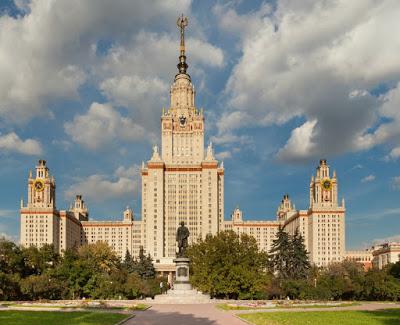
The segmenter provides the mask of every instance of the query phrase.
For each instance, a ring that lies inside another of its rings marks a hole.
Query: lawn
[[[297,308],[303,308],[307,309],[312,308],[327,308],[342,307],[346,307],[360,305],[360,303],[354,302],[350,302],[348,303],[329,304],[301,305],[302,304],[294,305],[277,305],[273,307],[269,306],[248,306],[244,305],[242,306],[238,305],[222,304],[217,304],[216,307],[222,310],[244,310],[267,309],[280,309],[284,308],[288,309]]]
[[[329,325],[333,324],[348,325],[396,325],[400,324],[400,309],[385,309],[387,310],[371,311],[326,311],[314,312],[276,312],[262,313],[240,314],[240,317],[256,325],[308,325],[320,324]]]
[[[110,325],[115,324],[129,316],[127,315],[114,313],[94,312],[55,312],[33,311],[0,311],[0,324],[5,325],[18,325],[22,324],[27,325],[41,325],[45,324],[68,325]]]

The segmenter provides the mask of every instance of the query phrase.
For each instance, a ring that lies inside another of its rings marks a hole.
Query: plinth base
[[[212,301],[209,295],[200,292],[194,289],[186,290],[178,290],[174,289],[172,290],[168,290],[167,294],[156,295],[154,299],[154,303],[167,304],[196,304],[211,303]]]
[[[189,281],[189,258],[183,257],[177,257],[174,261],[176,265],[176,279],[172,290],[168,290],[166,294],[157,295],[154,299],[156,303],[175,304],[205,303],[210,303],[211,301],[210,296],[193,289]]]

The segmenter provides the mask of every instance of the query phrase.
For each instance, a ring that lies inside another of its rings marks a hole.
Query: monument
[[[174,260],[176,267],[176,279],[174,283],[174,290],[192,290],[189,280],[189,264],[190,260],[186,255],[186,249],[188,245],[188,238],[190,234],[188,229],[185,225],[183,220],[177,230],[176,236],[176,240],[178,245],[178,251],[177,256]]]
[[[175,280],[173,284],[173,289],[168,290],[167,294],[162,294],[155,297],[156,302],[161,303],[174,303],[172,304],[180,303],[184,304],[191,303],[210,303],[210,296],[193,289],[189,281],[189,270],[190,260],[185,253],[188,246],[188,240],[190,233],[182,220],[176,232],[176,240],[178,248],[178,251],[174,260],[175,266],[176,264]]]

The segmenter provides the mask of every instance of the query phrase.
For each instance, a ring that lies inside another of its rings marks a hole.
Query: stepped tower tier
[[[175,77],[170,90],[170,107],[166,110],[163,109],[161,120],[162,148],[162,159],[168,164],[185,164],[200,163],[204,157],[204,119],[203,112],[196,109],[195,104],[195,90],[190,77],[186,72],[188,67],[186,63],[185,49],[184,30],[188,22],[185,17],[178,18],[178,26],[181,31],[180,53],[178,66],[178,73]]]
[[[55,181],[53,177],[49,174],[49,170],[46,165],[46,161],[41,159],[36,167],[35,177],[32,176],[32,172],[29,173],[28,184],[28,201],[27,207],[32,208],[56,208],[55,185]]]
[[[326,159],[321,159],[319,165],[316,170],[316,175],[311,177],[310,188],[310,208],[314,207],[329,208],[334,208],[338,207],[338,186],[337,181],[336,172],[334,171],[331,178],[329,165],[327,163]]]

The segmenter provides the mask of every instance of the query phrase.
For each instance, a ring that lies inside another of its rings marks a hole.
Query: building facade
[[[134,221],[134,216],[132,210],[128,208],[123,212],[123,220],[119,221],[101,221],[89,220],[89,213],[85,203],[80,195],[76,195],[74,202],[68,210],[60,210],[56,209],[55,180],[50,174],[45,160],[39,160],[34,178],[31,171],[29,174],[28,183],[28,200],[26,205],[21,200],[20,219],[20,232],[21,244],[24,246],[35,246],[40,247],[46,244],[52,244],[57,252],[61,253],[69,248],[78,247],[84,244],[100,241],[106,242],[121,258],[124,257],[127,251],[136,256],[139,254],[141,233],[141,221]]]
[[[224,229],[231,229],[238,233],[246,233],[255,237],[258,243],[259,249],[269,251],[279,226],[280,226],[292,236],[297,229],[303,237],[306,248],[309,253],[310,260],[317,266],[325,266],[332,262],[339,262],[345,258],[345,212],[344,199],[338,204],[338,183],[335,170],[331,175],[326,159],[321,159],[319,165],[316,170],[316,174],[311,177],[309,197],[309,208],[306,210],[296,210],[294,205],[286,193],[278,207],[275,221],[243,221],[242,213],[237,207],[234,211],[230,221],[224,221]]]
[[[384,268],[384,267],[390,263],[395,263],[399,261],[400,261],[400,243],[396,242],[388,242],[390,243],[385,243],[377,246],[373,246],[372,249],[372,253],[373,257],[372,262],[373,267],[380,269]]]
[[[297,210],[288,195],[284,195],[278,207],[275,220],[244,220],[242,210],[235,208],[229,220],[224,220],[224,164],[215,159],[211,142],[205,150],[205,122],[203,110],[197,109],[195,102],[195,88],[187,71],[185,49],[184,28],[187,24],[184,18],[180,18],[181,38],[179,54],[178,71],[171,86],[169,107],[161,112],[161,151],[155,145],[150,160],[142,163],[141,174],[141,187],[142,197],[141,220],[135,220],[133,211],[128,208],[124,211],[122,221],[97,221],[89,219],[89,212],[81,195],[77,195],[71,207],[66,210],[56,210],[56,188],[55,179],[51,176],[44,160],[39,160],[34,176],[30,173],[28,179],[28,192],[26,205],[21,200],[21,244],[25,246],[41,246],[45,244],[53,244],[56,251],[62,252],[71,247],[102,241],[108,243],[122,258],[128,250],[132,255],[137,256],[141,245],[151,255],[159,271],[174,271],[173,259],[176,255],[176,230],[180,222],[185,222],[190,232],[190,244],[209,234],[214,234],[224,230],[232,230],[240,234],[245,233],[255,237],[260,250],[269,251],[280,227],[292,235],[297,229],[304,238],[311,262],[318,266],[325,266],[333,262],[339,262],[346,258],[371,262],[373,253],[353,252],[346,254],[345,247],[345,207],[344,200],[338,201],[338,180],[335,171],[331,172],[326,160],[321,160],[309,184],[309,201],[307,210]],[[383,249],[373,257],[378,261],[381,255],[386,254]],[[385,260],[393,261],[392,255]],[[386,262],[377,262],[380,266]]]

